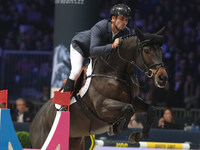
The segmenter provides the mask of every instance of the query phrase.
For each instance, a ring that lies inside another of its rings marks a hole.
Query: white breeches
[[[74,49],[72,45],[70,45],[70,52],[71,66],[71,70],[69,78],[72,80],[76,80],[75,79],[79,73],[82,67],[83,62],[84,58],[83,57],[78,51]]]

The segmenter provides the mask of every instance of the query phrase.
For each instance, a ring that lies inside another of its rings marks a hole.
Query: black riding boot
[[[64,86],[64,92],[72,92],[74,89],[74,80],[72,80],[68,78],[65,85]]]

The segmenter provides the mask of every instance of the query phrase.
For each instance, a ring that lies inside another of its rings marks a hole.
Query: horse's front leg
[[[69,138],[69,150],[84,150],[85,149],[84,146],[85,146],[84,143],[84,137],[78,137],[76,138]]]
[[[112,99],[107,98],[107,99],[104,100],[102,104],[103,106],[99,109],[98,114],[100,118],[105,118],[103,119],[111,124],[112,124],[110,128],[111,131],[108,132],[109,135],[111,135],[119,133],[127,129],[128,128],[128,124],[130,120],[131,117],[135,112],[132,105],[127,103],[122,102]]]
[[[144,102],[145,101],[140,98],[141,97],[136,96],[133,103],[133,106],[136,112],[147,112],[147,120],[145,125],[142,131],[143,132],[135,132],[131,133],[129,137],[129,141],[132,143],[138,142],[142,139],[147,139],[149,137],[149,133],[150,129],[155,117],[155,111],[156,111],[155,107],[152,106]]]

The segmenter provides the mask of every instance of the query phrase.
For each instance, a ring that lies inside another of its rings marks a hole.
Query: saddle
[[[81,71],[80,72],[77,76],[75,80],[74,86],[74,90],[73,90],[71,95],[73,96],[77,94],[81,88],[85,85],[86,80],[85,80],[86,78],[86,74],[88,66],[87,64],[86,66],[82,67]],[[62,82],[62,86],[59,91],[62,91],[64,87],[64,86],[66,83],[67,79],[64,79],[63,84]]]
[[[101,119],[91,110],[90,109],[87,105],[81,98],[78,94],[81,88],[85,85],[87,77],[87,71],[89,63],[82,68],[75,81],[74,88],[74,89],[71,95],[74,97],[75,97],[77,104],[81,109],[84,114],[90,119],[91,123],[90,130],[88,131],[92,134],[102,133],[102,131],[109,130],[110,124],[105,121]],[[67,80],[66,78],[63,82],[62,88],[61,87],[60,92],[62,90]]]
[[[81,88],[85,85],[87,77],[87,71],[89,63],[82,68],[75,81],[74,90],[71,95],[75,98],[78,105],[81,109],[84,114],[90,119],[91,123],[90,130],[88,131],[92,134],[97,134],[101,133],[106,130],[109,132],[107,133],[113,132],[110,124],[107,122],[98,117],[87,105],[81,98],[78,94]],[[63,88],[67,80],[66,78],[63,82],[63,83],[61,90]]]
[[[75,81],[74,90],[72,93],[72,96],[76,95],[79,91],[85,84],[86,83],[86,79],[87,75],[86,74],[88,66],[88,64],[82,68]]]

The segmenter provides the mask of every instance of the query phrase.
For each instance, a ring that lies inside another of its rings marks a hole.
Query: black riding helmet
[[[117,4],[113,6],[110,12],[110,19],[112,16],[116,16],[120,15],[128,18],[129,19],[133,18],[131,16],[132,13],[131,12],[130,6],[129,8],[126,4]]]

